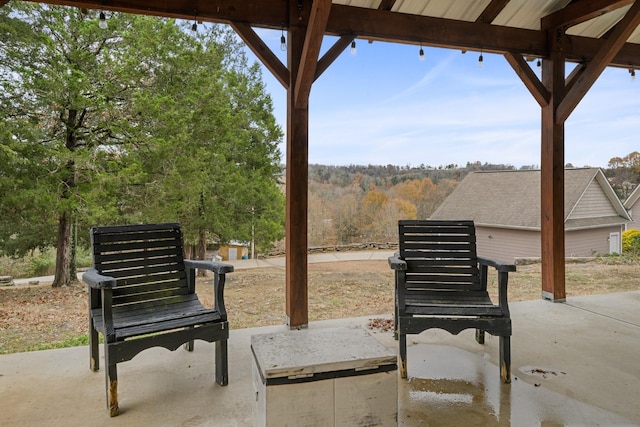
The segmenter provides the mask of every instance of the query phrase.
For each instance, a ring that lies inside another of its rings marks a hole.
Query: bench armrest
[[[117,286],[117,281],[114,277],[101,275],[98,271],[93,268],[89,268],[82,276],[82,280],[90,287],[94,289],[111,289]]]
[[[485,265],[493,267],[497,270],[501,272],[515,272],[517,267],[513,264],[504,263],[499,261],[494,260],[480,257],[478,257],[478,264]]]
[[[481,267],[481,275],[484,277],[483,282],[486,290],[486,274],[487,266],[494,267],[498,273],[498,292],[499,304],[506,316],[509,316],[509,311],[507,294],[508,280],[508,272],[516,272],[516,266],[513,264],[508,264],[497,261],[484,258],[478,257],[478,262]]]
[[[206,269],[214,272],[214,295],[215,299],[214,304],[214,309],[219,312],[223,320],[227,320],[227,315],[224,300],[224,290],[226,279],[226,273],[234,272],[234,267],[233,265],[214,262],[210,261],[190,260],[184,260],[189,286],[192,292],[195,292],[195,273],[196,269]]]
[[[399,270],[406,270],[407,268],[407,262],[400,258],[399,253],[395,253],[394,256],[388,258],[388,262],[391,269],[398,271]]]
[[[229,273],[234,271],[234,266],[232,265],[209,261],[195,260],[189,260],[185,259],[184,261],[186,269],[202,269],[209,270],[213,272],[218,274],[222,274]]]

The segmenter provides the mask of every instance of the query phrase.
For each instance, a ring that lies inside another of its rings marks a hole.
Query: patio
[[[637,358],[640,353],[640,292],[568,298],[566,303],[554,303],[540,300],[510,303],[514,330],[512,341],[513,383],[501,386],[497,369],[497,339],[488,336],[485,347],[477,345],[470,330],[454,337],[441,331],[429,331],[409,339],[409,381],[399,380],[398,426],[475,425],[559,426],[564,425],[640,425],[640,411],[637,400],[640,395],[640,369]],[[224,389],[214,383],[213,350],[208,343],[197,342],[193,354],[180,350],[171,353],[163,349],[152,349],[119,366],[120,380],[121,415],[110,419],[104,405],[104,372],[93,373],[88,369],[88,347],[80,347],[0,356],[0,426],[19,426],[151,425],[156,426],[251,426],[254,392],[251,377],[250,335],[286,330],[285,325],[232,331],[229,344],[230,382]],[[340,326],[367,328],[368,317],[310,323],[310,329]],[[392,333],[373,330],[372,334],[384,345],[396,348]]]

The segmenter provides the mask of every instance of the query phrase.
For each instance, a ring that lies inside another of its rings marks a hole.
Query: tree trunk
[[[204,229],[200,228],[199,230],[199,234],[197,246],[197,260],[206,260],[206,233]],[[207,277],[207,270],[201,269],[197,271],[199,277]]]
[[[59,287],[70,284],[72,280],[70,267],[71,265],[71,224],[69,212],[64,211],[59,218],[58,223],[58,234],[56,248],[56,257],[55,276],[51,287]]]
[[[71,228],[71,239],[70,243],[71,247],[70,268],[70,277],[75,281],[77,277],[77,223],[75,219]]]

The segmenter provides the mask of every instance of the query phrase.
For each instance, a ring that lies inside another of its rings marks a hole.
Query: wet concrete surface
[[[617,414],[578,401],[543,387],[542,382],[548,379],[566,376],[565,372],[548,367],[526,366],[512,373],[513,379],[511,384],[501,384],[497,366],[489,362],[487,358],[471,352],[442,345],[416,344],[408,348],[408,359],[414,361],[409,365],[407,381],[401,383],[400,393],[406,393],[399,424],[409,426],[625,426],[633,426],[638,424]]]

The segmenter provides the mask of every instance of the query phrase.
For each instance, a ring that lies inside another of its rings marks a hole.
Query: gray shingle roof
[[[431,216],[432,219],[472,219],[479,225],[496,227],[540,230],[540,186],[541,174],[539,170],[528,170],[526,171],[493,171],[469,173],[452,193]],[[564,209],[566,228],[581,228],[626,223],[628,219],[621,204],[599,168],[565,169],[565,200]],[[588,187],[596,179],[596,185],[605,186],[603,190],[620,216],[614,217],[566,220]]]
[[[634,190],[625,201],[623,206],[627,209],[631,209],[634,205],[640,198],[640,185],[637,185],[635,189]]]

